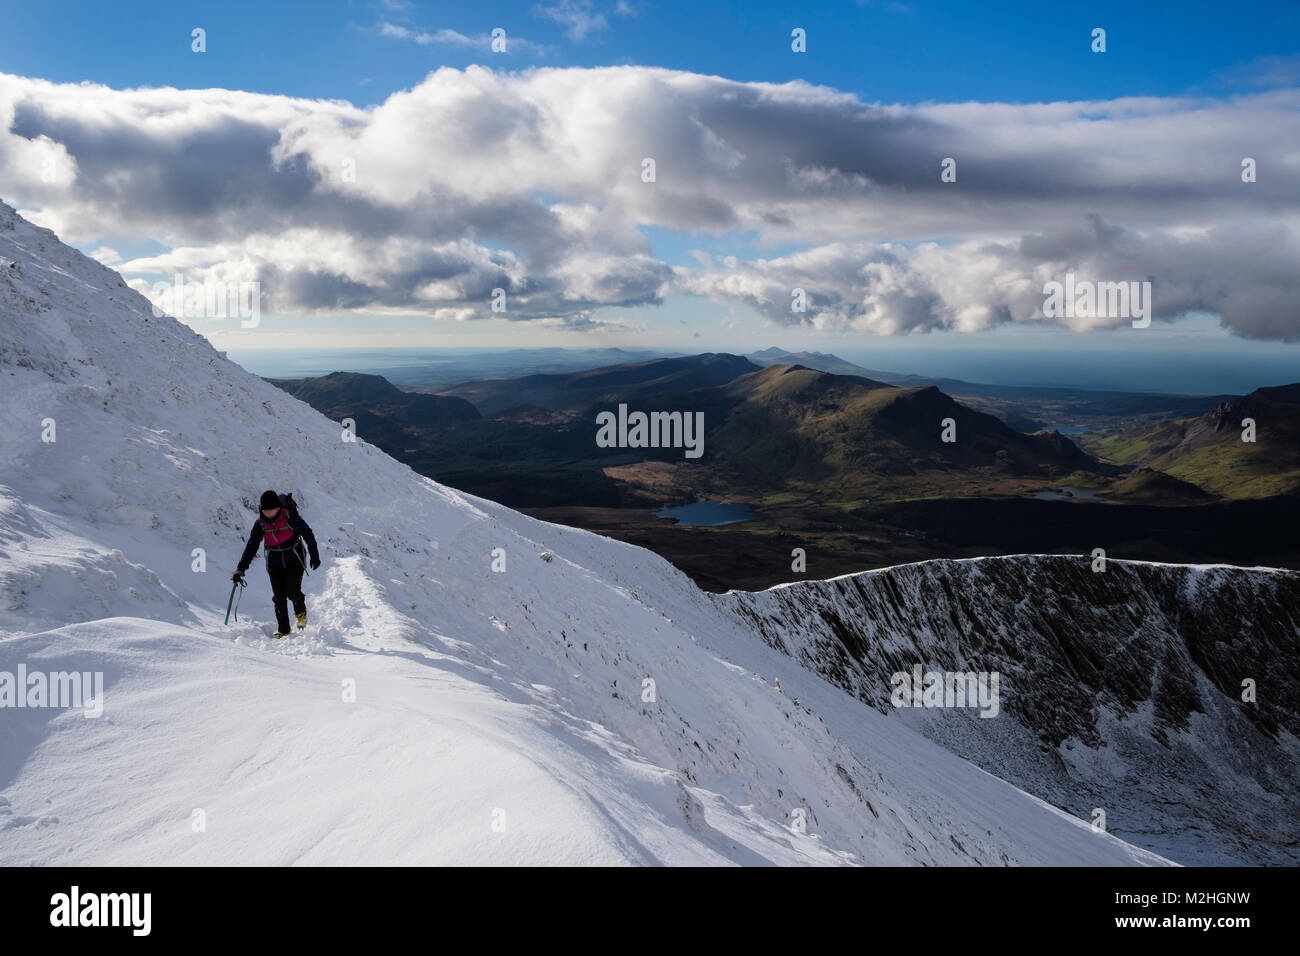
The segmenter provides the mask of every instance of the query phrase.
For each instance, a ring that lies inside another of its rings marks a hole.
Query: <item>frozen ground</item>
[[[0,864],[584,863],[589,864],[1162,864],[1162,858],[1123,842],[990,775],[791,661],[652,553],[583,532],[546,524],[431,483],[364,442],[343,442],[340,426],[226,360],[180,322],[159,317],[113,273],[0,205],[0,672],[102,672],[103,716],[74,709],[0,707]],[[280,643],[265,637],[270,594],[258,563],[237,625],[222,626],[230,574],[253,517],[252,503],[265,487],[294,492],[321,543],[325,566],[306,580],[311,628]]]

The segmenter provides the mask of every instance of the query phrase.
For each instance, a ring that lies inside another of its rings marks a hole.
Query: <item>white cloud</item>
[[[1300,230],[1300,90],[1273,90],[1224,100],[1139,98],[1079,103],[880,105],[809,83],[763,84],[654,68],[534,69],[509,73],[443,68],[374,107],[220,90],[114,89],[0,76],[0,176],[8,194],[70,240],[93,243],[111,235],[158,240],[169,252],[122,265],[123,270],[216,269],[260,280],[280,310],[404,310],[442,316],[484,315],[491,288],[507,289],[510,319],[559,321],[589,329],[595,310],[660,303],[674,289],[759,308],[773,321],[897,334],[941,328],[977,331],[1008,321],[1041,321],[1041,283],[1063,271],[1096,272],[1099,281],[1152,277],[1159,311],[1207,307],[1242,334],[1274,338],[1300,337],[1300,277],[1294,267]],[[782,257],[744,261],[709,251],[709,235],[741,234],[805,250]],[[645,226],[689,235],[700,255],[673,270],[652,256]],[[793,284],[809,289],[811,308],[799,318],[788,313]],[[1258,161],[1259,182],[1240,181],[1243,153]],[[942,158],[957,159],[957,183],[940,181]],[[656,182],[641,180],[646,157],[655,160]]]
[[[608,24],[604,15],[595,10],[592,0],[558,0],[558,2],[538,4],[533,11],[535,16],[556,22],[565,28],[567,36],[574,42],[582,42],[589,34],[607,29]]]
[[[414,41],[421,45],[427,45],[435,41],[431,34],[421,31],[414,31],[405,27],[384,21],[378,26],[380,36]]]
[[[122,262],[122,258],[116,250],[106,246],[101,246],[88,253],[89,256],[102,264],[111,267],[117,265]]]
[[[379,24],[378,31],[380,36],[410,41],[422,46],[440,44],[481,50],[486,53],[496,53],[493,47],[493,37],[488,31],[470,36],[444,27],[432,33],[412,29],[384,21]],[[533,55],[545,55],[548,51],[547,46],[524,38],[506,34],[503,53],[527,53]]]
[[[1151,282],[1156,316],[1170,318],[1192,311],[1219,311],[1239,332],[1261,338],[1300,339],[1300,322],[1294,298],[1297,283],[1287,275],[1300,256],[1296,232],[1272,225],[1245,232],[1227,226],[1202,233],[1139,233],[1118,229],[1094,217],[1081,227],[1007,240],[972,240],[951,244],[832,243],[785,257],[749,262],[728,261],[723,268],[677,269],[677,289],[718,300],[753,307],[777,325],[803,325],[825,331],[854,331],[888,335],[947,330],[974,334],[1008,322],[1044,323],[1044,284],[1064,281],[1067,272],[1089,282]],[[1129,325],[1131,314],[1061,319],[1063,324],[1077,331]],[[794,311],[796,289],[806,296],[806,311]]]

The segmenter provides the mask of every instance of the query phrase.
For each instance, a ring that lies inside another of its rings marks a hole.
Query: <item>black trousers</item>
[[[287,602],[292,601],[295,614],[302,614],[306,612],[305,598],[302,589],[302,581],[304,569],[294,556],[290,556],[291,564],[287,567],[279,567],[271,563],[267,569],[269,574],[278,629],[281,633],[288,633],[291,629],[287,609]]]

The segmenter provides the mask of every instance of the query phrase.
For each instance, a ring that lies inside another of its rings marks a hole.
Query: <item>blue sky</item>
[[[0,37],[0,73],[16,79],[0,91],[0,166],[8,202],[126,274],[138,290],[181,271],[206,281],[253,277],[271,291],[263,325],[253,334],[198,319],[190,323],[224,347],[522,345],[878,350],[1067,348],[1300,354],[1299,281],[1284,276],[1300,241],[1300,4],[1161,3],[701,2],[586,0],[467,4],[402,2],[52,3],[10,5]],[[1069,271],[1120,280],[1154,279],[1158,323],[1138,337],[1126,322],[1053,324],[1036,315],[1041,282]],[[653,152],[662,164],[658,185],[645,190],[629,165]],[[508,320],[485,313],[486,291],[502,284],[514,298]],[[787,302],[796,285],[815,296],[811,313],[793,319]],[[948,153],[959,157],[958,184],[939,187],[937,164]],[[1258,182],[1243,190],[1238,165],[1246,155],[1261,163]],[[528,80],[529,67],[560,68],[578,79]],[[363,170],[355,184],[334,181],[342,156]],[[685,71],[675,81],[642,69],[614,77],[605,66]],[[485,35],[503,27],[510,52],[489,52]],[[793,28],[807,31],[807,53],[791,52]],[[1090,49],[1095,27],[1107,31],[1104,56]],[[128,91],[163,86],[186,91],[182,97]],[[753,84],[816,84],[772,94]],[[204,53],[191,51],[193,28],[206,31]]]
[[[286,2],[137,2],[121,5],[90,0],[8,4],[0,47],[3,71],[67,82],[90,80],[113,86],[227,87],[293,96],[343,98],[365,106],[412,85],[437,66],[463,67],[483,59],[476,51],[442,43],[404,43],[382,36],[376,28],[384,22],[429,35],[446,28],[471,36],[497,27],[547,47],[546,53],[511,53],[511,65],[591,66],[630,63],[716,74],[739,80],[776,82],[803,79],[885,102],[988,100],[1015,102],[1130,96],[1167,96],[1241,88],[1232,71],[1260,57],[1294,55],[1300,48],[1300,5],[1291,2],[1233,3],[1177,2],[896,2],[840,0],[804,3],[629,0],[630,14],[617,14],[613,4],[597,4],[591,12],[605,21],[576,39],[567,25],[536,12],[558,3]],[[208,31],[207,55],[191,56],[188,36],[195,25]],[[1103,62],[1090,51],[1090,30],[1105,27],[1109,46]],[[788,39],[794,26],[808,31],[808,53],[792,56]]]

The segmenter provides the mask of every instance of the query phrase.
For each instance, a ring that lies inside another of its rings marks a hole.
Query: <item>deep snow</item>
[[[595,864],[1160,864],[1164,859],[1100,832],[966,762],[789,660],[652,553],[587,533],[540,522],[425,480],[364,442],[342,442],[340,426],[225,359],[182,323],[160,317],[116,275],[0,205],[0,669],[103,671],[104,716],[93,720],[74,710],[0,708],[0,864],[584,863]],[[307,579],[310,631],[276,643],[260,630],[271,617],[266,577],[255,562],[238,625],[222,626],[229,579],[261,490],[293,491],[321,544],[325,565]],[[493,549],[504,549],[507,571],[492,571]],[[644,680],[655,681],[656,700],[642,700]],[[206,570],[193,570],[197,548],[206,552]]]

